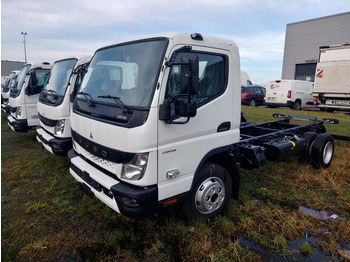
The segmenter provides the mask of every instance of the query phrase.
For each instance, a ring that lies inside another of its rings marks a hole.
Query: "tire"
[[[251,106],[255,107],[256,106],[256,102],[255,99],[253,99],[249,101],[249,106]]]
[[[311,163],[316,169],[321,168],[326,168],[330,166],[333,157],[334,151],[334,140],[332,136],[330,134],[322,133],[323,134],[319,134],[311,145],[310,152],[310,161]]]
[[[183,211],[189,220],[205,220],[213,218],[218,214],[224,211],[231,196],[232,190],[232,180],[230,174],[222,167],[214,163],[206,164],[199,173],[193,188],[188,199],[183,203]]]
[[[299,162],[305,164],[311,163],[310,162],[310,152],[311,146],[314,141],[316,138],[318,134],[315,132],[306,132],[303,136],[303,137],[305,140],[305,147],[300,153],[299,158]]]
[[[302,101],[298,100],[294,102],[292,106],[292,109],[297,110],[301,110],[301,102]]]

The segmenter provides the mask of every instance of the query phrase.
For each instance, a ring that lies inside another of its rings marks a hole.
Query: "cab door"
[[[207,48],[192,47],[191,52],[180,52],[176,53],[175,62],[181,62],[181,57],[185,54],[193,54],[198,56],[199,66],[198,78],[199,81],[197,94],[190,96],[197,102],[197,108],[196,115],[190,118],[187,123],[185,117],[177,117],[176,112],[175,103],[170,103],[170,121],[158,120],[158,180],[159,200],[163,200],[190,190],[194,174],[200,163],[210,151],[231,144],[235,137],[233,133],[238,131],[235,138],[239,140],[240,98],[240,91],[239,62],[232,63],[229,59],[233,59],[229,51],[220,50],[220,53],[213,49]],[[165,75],[163,82],[164,90],[161,91],[159,104],[172,100],[183,91],[181,87],[181,65],[174,65],[165,69]],[[231,86],[234,78],[237,86],[235,97],[233,95]],[[233,74],[229,76],[229,69],[238,74],[233,77]],[[236,68],[229,68],[229,65],[237,65]],[[234,114],[234,107],[237,107],[237,114]],[[178,50],[179,46],[173,49]]]
[[[30,76],[27,76],[28,81],[26,81],[27,84],[25,88],[25,104],[27,115],[26,113],[28,125],[30,127],[35,127],[40,124],[38,116],[37,103],[38,102],[40,93],[43,88],[47,78],[49,70],[47,69],[36,69],[32,71],[31,71],[29,75]]]

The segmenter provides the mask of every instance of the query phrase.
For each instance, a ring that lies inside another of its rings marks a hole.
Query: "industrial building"
[[[282,74],[282,79],[292,79],[299,80],[314,81],[316,67],[319,57],[319,46],[339,45],[338,44],[350,43],[350,12],[349,12],[313,19],[294,23],[287,24],[286,29]]]
[[[11,71],[18,70],[25,64],[25,62],[13,61],[5,60],[1,60],[1,77],[3,78],[7,77],[10,73]]]

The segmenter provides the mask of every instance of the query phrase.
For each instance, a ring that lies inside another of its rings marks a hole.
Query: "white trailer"
[[[8,124],[9,128],[16,132],[28,132],[28,130],[35,130],[39,122],[37,107],[40,92],[43,88],[51,68],[50,63],[46,62],[42,63],[36,63],[34,64],[28,63],[22,66],[14,85],[10,90],[9,103],[10,114],[8,117]]]
[[[68,152],[71,174],[78,182],[82,190],[90,196],[94,196],[117,212],[127,216],[140,217],[152,215],[160,208],[176,203],[182,203],[185,214],[192,219],[210,219],[224,210],[231,196],[238,198],[240,175],[240,167],[255,168],[265,164],[266,160],[279,161],[291,155],[299,155],[304,161],[320,167],[327,167],[331,163],[334,147],[333,137],[325,133],[323,122],[314,120],[311,124],[300,126],[289,124],[289,118],[284,117],[280,120],[261,124],[241,123],[241,100],[240,62],[238,48],[232,40],[185,33],[166,33],[135,39],[98,49],[91,60],[87,73],[73,103],[71,118],[73,149]]]
[[[75,58],[68,58],[56,61],[53,65],[48,79],[44,88],[41,92],[38,103],[38,114],[40,122],[36,130],[36,137],[41,146],[43,147],[51,153],[59,155],[67,155],[67,153],[72,147],[70,124],[69,118],[72,102],[86,72],[86,69],[91,58],[91,56],[85,56],[79,59]]]
[[[334,111],[335,110],[350,110],[350,44],[344,44],[342,45],[327,46],[321,47],[320,46],[319,61],[317,65],[313,92],[314,98],[314,104],[318,104],[318,107],[322,110]]]

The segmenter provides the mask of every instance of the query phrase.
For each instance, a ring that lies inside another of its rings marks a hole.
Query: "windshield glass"
[[[11,72],[9,76],[7,78],[5,82],[2,86],[3,91],[7,92],[8,91],[13,79],[16,73],[15,72]]]
[[[67,60],[64,60],[56,62],[51,69],[48,81],[47,81],[44,89],[47,91],[51,91],[55,94],[59,96],[63,96],[65,93],[66,88],[71,75],[75,64],[77,60],[78,59],[71,59]]]
[[[20,72],[18,76],[15,85],[14,83],[13,89],[17,90],[21,90],[22,86],[24,82],[24,80],[29,70],[29,68],[32,66],[29,64],[21,68]]]
[[[120,107],[120,102],[127,107],[146,107],[149,105],[151,96],[153,92],[167,43],[166,39],[155,39],[146,41],[130,43],[111,47],[97,51],[88,69],[83,81],[77,97],[84,99],[88,97],[96,102],[109,103]]]

